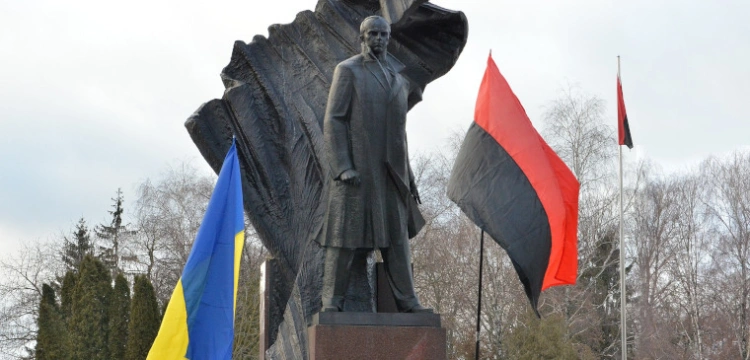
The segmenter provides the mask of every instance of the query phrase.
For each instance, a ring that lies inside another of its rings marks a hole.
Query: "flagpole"
[[[619,176],[620,198],[620,221],[619,225],[620,273],[621,309],[620,308],[621,322],[621,348],[622,360],[627,360],[627,347],[626,302],[625,270],[624,259],[625,247],[624,249],[623,226],[624,211],[623,200],[623,172],[622,149],[622,145],[620,145],[618,139],[619,155]],[[618,81],[620,81],[620,55],[617,56],[618,68]]]
[[[476,335],[475,358],[477,360],[479,359],[480,341],[480,327],[481,311],[482,289],[483,260],[484,229],[483,231],[482,229],[480,237],[480,260],[479,265],[478,298],[477,312]]]

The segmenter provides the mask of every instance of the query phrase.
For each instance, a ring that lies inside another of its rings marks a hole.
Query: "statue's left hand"
[[[360,183],[360,175],[356,170],[352,169],[349,169],[345,171],[339,176],[340,181],[341,181],[346,184],[351,185],[358,186]]]

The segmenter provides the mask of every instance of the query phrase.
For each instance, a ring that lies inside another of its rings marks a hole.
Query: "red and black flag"
[[[618,112],[618,140],[619,145],[625,145],[632,150],[633,146],[632,137],[631,137],[627,115],[624,100],[621,81],[620,76],[618,70],[617,83],[617,90]]]
[[[579,184],[572,172],[535,130],[522,106],[490,56],[477,99],[474,121],[470,127],[456,159],[448,186],[448,197],[460,206],[463,212],[507,251],[535,311],[541,291],[552,286],[575,283],[577,274],[577,219]]]

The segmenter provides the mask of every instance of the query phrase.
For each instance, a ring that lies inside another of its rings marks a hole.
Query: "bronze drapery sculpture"
[[[315,10],[301,12],[291,24],[270,26],[268,38],[256,36],[251,43],[236,42],[230,63],[224,69],[221,76],[226,88],[223,98],[210,101],[201,106],[186,122],[189,133],[208,163],[217,171],[234,135],[237,139],[241,162],[246,212],[264,245],[280,264],[279,281],[275,284],[278,303],[287,304],[273,346],[267,354],[273,358],[307,358],[305,322],[320,309],[324,251],[315,240],[322,228],[326,207],[322,200],[326,198],[324,146],[322,126],[328,93],[336,64],[360,52],[358,35],[360,22],[369,15],[381,14],[393,23],[388,52],[404,66],[403,74],[423,90],[427,84],[448,72],[457,60],[466,42],[468,27],[464,13],[444,9],[428,2],[400,0],[319,0]],[[279,324],[283,314],[278,315],[275,324]]]

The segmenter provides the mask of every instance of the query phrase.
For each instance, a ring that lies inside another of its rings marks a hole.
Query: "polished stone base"
[[[343,312],[314,314],[312,325],[308,328],[309,352],[311,360],[354,360],[358,359],[367,360],[383,359],[392,360],[404,359],[415,360],[446,360],[446,330],[440,326],[440,316],[436,314],[367,313]]]

